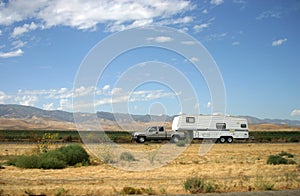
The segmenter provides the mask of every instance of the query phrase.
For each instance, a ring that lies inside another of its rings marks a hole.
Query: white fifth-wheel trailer
[[[172,125],[172,131],[183,131],[188,132],[192,139],[217,139],[221,143],[227,142],[232,143],[234,139],[248,139],[249,137],[247,120],[244,118],[228,116],[218,115],[188,115],[184,114],[179,116],[174,117]]]

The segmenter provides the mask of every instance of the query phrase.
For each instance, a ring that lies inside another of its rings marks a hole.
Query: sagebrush
[[[126,161],[130,162],[131,161],[135,161],[136,160],[134,156],[135,155],[133,155],[129,152],[122,152],[120,156],[120,159]]]
[[[209,181],[205,178],[195,177],[190,177],[186,179],[183,184],[185,190],[190,192],[191,194],[204,193],[214,192],[216,190],[216,186],[213,182]]]
[[[282,152],[277,155],[270,155],[267,160],[267,164],[275,165],[282,164],[296,164],[296,161],[290,158],[293,158],[294,156],[293,154],[282,151]]]

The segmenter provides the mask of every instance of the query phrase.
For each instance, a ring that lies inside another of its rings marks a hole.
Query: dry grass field
[[[199,148],[201,144],[193,144],[186,149],[181,155],[167,165],[153,170],[136,172],[118,169],[106,164],[102,163],[94,157],[92,166],[73,167],[57,170],[27,169],[22,169],[12,166],[5,166],[0,171],[0,195],[27,195],[24,193],[54,195],[121,195],[124,187],[131,187],[142,190],[144,194],[188,194],[183,185],[184,181],[189,177],[197,176],[205,178],[211,183],[215,185],[214,192],[234,192],[260,191],[272,186],[272,190],[295,189],[300,189],[300,147],[299,143],[272,144],[215,144],[205,156],[198,156]],[[9,156],[24,154],[30,154],[35,147],[34,145],[18,144],[0,144],[0,155],[3,163]],[[298,163],[293,165],[270,165],[266,164],[269,155],[274,155],[279,153],[283,151],[294,154],[294,160]],[[124,144],[122,147],[139,150],[149,150],[157,148],[162,144]],[[135,161],[127,162],[116,157],[122,165],[131,164],[136,164]],[[158,161],[154,157],[148,161],[154,164]]]

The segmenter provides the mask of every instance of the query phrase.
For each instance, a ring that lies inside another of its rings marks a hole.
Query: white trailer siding
[[[214,115],[211,116],[207,115],[181,115],[174,118],[172,125],[172,130],[177,131],[193,131],[193,139],[200,138],[214,138],[218,139],[222,137],[225,138],[246,139],[249,137],[248,132],[248,124],[246,119],[242,118],[228,116]]]

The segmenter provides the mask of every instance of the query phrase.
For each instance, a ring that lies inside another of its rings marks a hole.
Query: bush
[[[299,142],[300,141],[300,137],[298,136],[293,136],[289,138],[288,141],[289,142]]]
[[[62,147],[60,149],[52,150],[42,153],[42,154],[26,156],[24,155],[15,157],[11,159],[6,163],[9,165],[13,165],[22,168],[32,168],[53,169],[61,169],[66,167],[67,166],[72,166],[77,164],[82,163],[85,165],[90,162],[89,161],[89,157],[87,153],[84,149],[84,148],[79,145],[72,145],[68,146]]]
[[[81,145],[75,144],[76,145],[71,145],[62,147],[59,149],[58,150],[62,153],[65,158],[66,165],[73,166],[78,163],[89,163],[89,156],[85,150]]]
[[[293,158],[294,156],[294,155],[283,151],[277,155],[270,155],[267,160],[267,164],[271,164],[275,165],[282,164],[296,164],[296,162],[294,160],[290,159],[284,158],[284,156],[289,158]]]
[[[277,155],[282,156],[287,156],[288,158],[292,158],[295,156],[293,154],[285,152],[286,151],[283,151],[279,154]]]
[[[120,156],[120,159],[126,161],[130,161],[128,162],[132,161],[135,161],[135,157],[129,152],[122,152]]]
[[[210,182],[203,178],[195,177],[190,177],[186,179],[183,185],[184,185],[185,190],[189,191],[192,194],[203,193],[214,192],[216,187],[215,186],[214,184]]]
[[[41,159],[40,162],[40,167],[38,168],[45,169],[62,169],[66,167],[67,165],[65,164],[67,163],[62,160],[60,160],[54,157],[49,157],[46,159]]]
[[[142,194],[142,191],[139,189],[138,189],[131,187],[123,187],[122,192],[123,195],[127,195],[138,194]]]
[[[15,166],[22,168],[39,168],[40,166],[40,159],[38,155],[27,156],[23,155],[22,156],[14,157],[16,158],[12,159],[10,163]]]
[[[39,168],[46,169],[61,169],[66,167],[67,165],[64,154],[57,150],[51,150],[53,151],[48,151],[48,152],[41,155],[40,158],[40,164]]]
[[[184,140],[179,140],[176,144],[176,146],[180,147],[184,147],[186,143],[186,141]]]
[[[267,164],[271,164],[275,165],[280,164],[287,164],[288,162],[288,160],[278,155],[271,155],[268,157]]]

